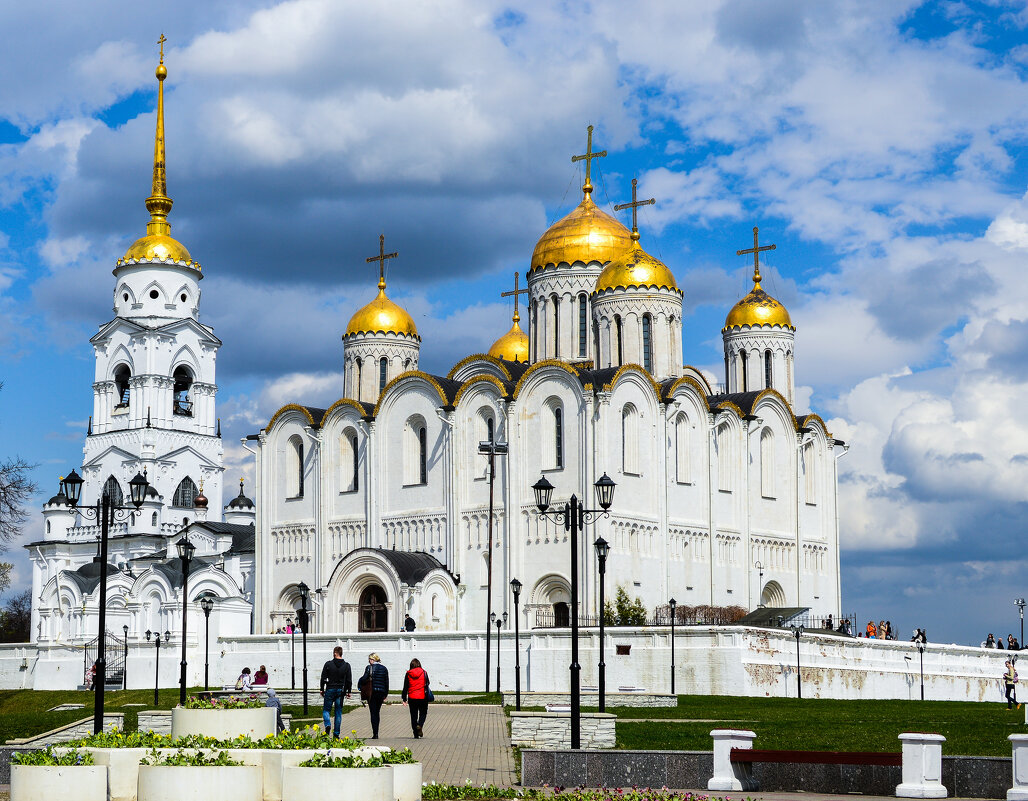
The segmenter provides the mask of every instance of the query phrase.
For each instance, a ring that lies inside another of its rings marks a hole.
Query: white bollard
[[[921,733],[903,733],[898,736],[902,743],[902,783],[896,787],[896,796],[910,798],[948,798],[947,789],[941,784],[942,747],[945,737],[939,734]]]
[[[1013,734],[1008,737],[1012,744],[1012,778],[1013,786],[1007,791],[1006,798],[1010,801],[1028,801],[1028,734]]]
[[[746,730],[728,730],[720,729],[711,731],[713,742],[713,776],[708,783],[708,790],[729,791],[750,791],[758,789],[757,783],[752,777],[750,763],[731,763],[730,756],[732,748],[745,749],[752,749],[754,740],[756,736],[755,732]]]

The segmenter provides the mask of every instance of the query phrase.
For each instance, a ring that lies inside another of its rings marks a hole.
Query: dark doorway
[[[386,598],[385,592],[379,585],[370,585],[362,591],[359,602],[359,632],[380,632],[387,631],[387,609],[385,604]]]
[[[554,627],[566,627],[570,626],[570,614],[569,605],[564,602],[558,602],[553,605],[554,617]]]

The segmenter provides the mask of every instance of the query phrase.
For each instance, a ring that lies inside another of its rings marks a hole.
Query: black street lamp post
[[[509,446],[505,443],[495,443],[490,434],[490,439],[479,443],[479,453],[487,455],[489,459],[489,505],[487,529],[488,536],[487,557],[487,609],[485,679],[485,692],[489,693],[490,675],[490,645],[491,627],[494,617],[492,610],[493,543],[493,521],[495,462],[497,456],[507,456]]]
[[[501,626],[508,620],[506,611],[502,616],[493,615],[497,632],[496,637],[497,656],[496,657],[496,682],[497,692],[500,693],[501,666],[500,661],[501,633]]]
[[[77,508],[84,480],[73,470],[62,482],[63,489],[74,512],[88,520],[96,520],[101,527],[99,562],[99,627],[97,647],[96,671],[94,681],[94,733],[99,734],[103,729],[104,694],[106,675],[105,640],[106,630],[108,538],[111,523],[117,520],[125,520],[142,506],[149,485],[145,473],[136,475],[129,483],[132,507],[117,506],[106,491],[102,492],[94,507]]]
[[[516,711],[520,711],[521,707],[520,690],[520,651],[519,628],[519,597],[523,585],[517,578],[513,578],[510,583],[514,601],[515,643],[515,691]]]
[[[533,487],[536,505],[541,515],[550,517],[559,523],[563,523],[565,530],[570,532],[571,560],[571,724],[571,749],[580,749],[581,702],[581,667],[579,663],[578,642],[578,561],[580,557],[578,546],[579,529],[599,516],[609,516],[609,509],[612,504],[615,483],[605,474],[593,484],[600,509],[592,510],[584,508],[574,493],[564,507],[548,511],[554,487],[544,476]]]
[[[677,602],[673,597],[669,601],[669,605],[671,616],[671,694],[675,696],[675,632],[674,632]]]
[[[148,630],[144,633],[148,642],[151,640],[151,634],[155,637],[156,656],[155,661],[155,678],[154,701],[155,707],[159,707],[159,658],[161,643],[162,641],[160,632],[155,633]],[[166,631],[164,635],[164,643],[170,643],[170,631]]]
[[[923,702],[925,700],[924,685],[924,674],[923,657],[925,649],[925,644],[919,641],[916,645],[919,651],[920,663],[920,697]]]
[[[800,658],[800,639],[804,629],[802,625],[793,625],[789,627],[792,631],[796,639],[797,647],[797,697],[802,699],[801,673]]]
[[[1014,603],[1019,608],[1020,618],[1020,636],[1019,645],[1023,648],[1027,647],[1024,641],[1024,609],[1027,603],[1024,597],[1015,599]]]
[[[302,580],[297,587],[300,595],[301,607],[299,611],[302,639],[302,675],[303,697],[303,711],[305,717],[308,713],[308,679],[307,656],[307,645],[308,615],[307,608],[309,597],[309,588]]]
[[[204,674],[204,687],[205,691],[209,690],[209,623],[210,615],[215,603],[215,596],[207,594],[200,598],[200,605],[205,617],[205,651]]]
[[[190,563],[196,547],[189,541],[188,536],[184,536],[176,545],[181,564],[183,579],[182,632],[181,636],[180,685],[179,702],[183,707],[186,703],[187,687],[187,656],[186,652],[187,644],[188,604],[188,575]]]
[[[287,618],[286,622],[290,629],[291,645],[291,689],[296,690],[295,665],[295,635],[296,625],[293,620]]]
[[[598,675],[598,705],[600,714],[605,712],[605,659],[604,654],[605,642],[604,616],[605,610],[604,602],[605,566],[610,546],[604,538],[599,537],[594,541],[594,546],[598,560],[599,588],[599,652]]]
[[[127,671],[128,649],[128,634],[129,628],[127,624],[123,626],[124,641],[123,644],[123,690],[127,690]]]

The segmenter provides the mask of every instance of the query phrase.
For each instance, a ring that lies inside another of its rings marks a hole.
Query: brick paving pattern
[[[344,733],[355,728],[358,737],[394,748],[410,747],[415,757],[423,763],[423,781],[452,784],[462,784],[469,780],[475,785],[490,784],[503,787],[515,785],[517,781],[505,716],[500,706],[486,706],[439,703],[430,705],[424,729],[425,737],[416,740],[412,737],[408,708],[403,704],[386,704],[382,709],[379,741],[372,740],[369,714],[366,709],[356,709],[343,717]]]

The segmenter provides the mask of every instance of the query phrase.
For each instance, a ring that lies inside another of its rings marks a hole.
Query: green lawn
[[[1005,704],[989,703],[882,700],[853,701],[771,698],[680,696],[677,708],[616,708],[607,710],[617,715],[617,746],[626,749],[712,750],[710,731],[716,728],[749,729],[757,733],[755,748],[776,749],[899,752],[898,734],[905,731],[942,733],[946,738],[943,754],[1010,756],[1009,734],[1028,732],[1024,722],[1024,709],[1007,711]]]
[[[0,690],[0,744],[12,739],[31,736],[92,716],[95,694],[85,691],[56,691]],[[136,730],[138,710],[170,709],[177,704],[179,695],[177,688],[163,688],[160,693],[160,706],[153,705],[153,690],[112,691],[105,694],[105,710],[109,712],[125,712],[125,731]],[[314,690],[309,697],[308,718],[320,720],[321,696]],[[69,703],[85,704],[83,709],[58,712],[46,711],[56,706]],[[283,712],[292,714],[294,719],[302,718],[303,706],[283,706]],[[349,712],[358,707],[344,707],[344,712]],[[190,693],[200,692],[202,688],[191,688]],[[144,704],[125,708],[124,704]]]

